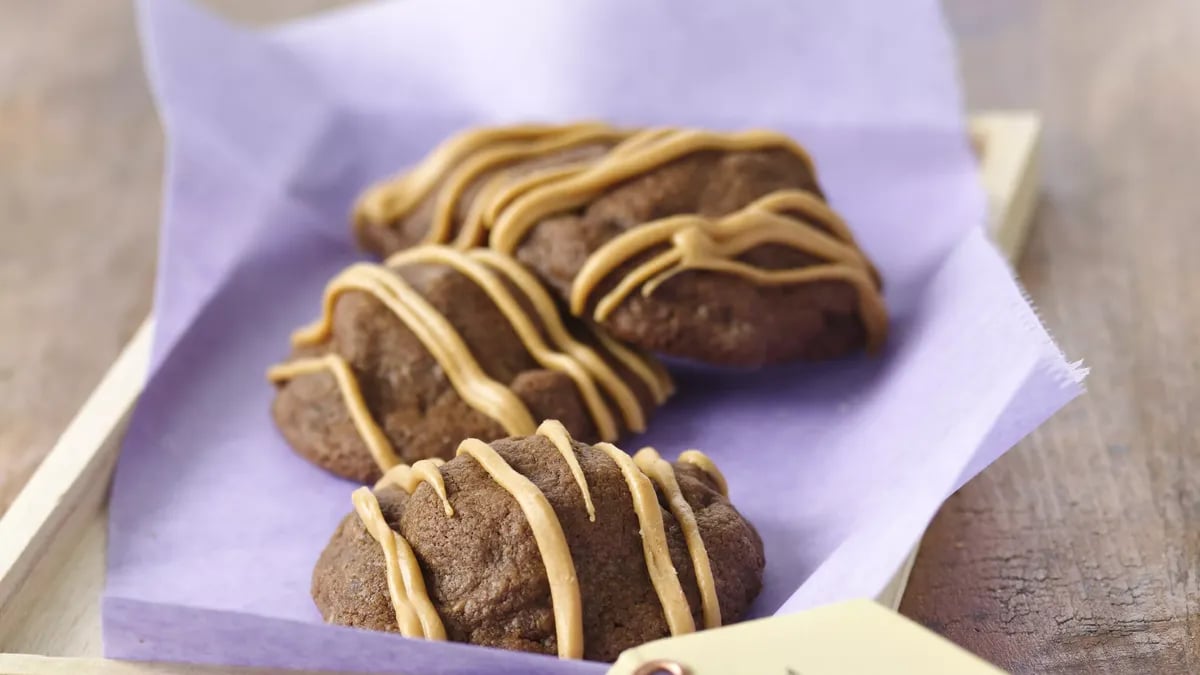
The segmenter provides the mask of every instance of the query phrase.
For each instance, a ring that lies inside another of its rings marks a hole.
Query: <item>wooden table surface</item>
[[[901,611],[1014,672],[1200,673],[1200,302],[1187,296],[1200,293],[1200,213],[1192,199],[1200,189],[1200,76],[1200,3],[1187,1],[1061,0],[946,0],[952,27],[960,38],[970,108],[1036,108],[1044,113],[1043,196],[1020,273],[1042,316],[1070,355],[1085,357],[1092,369],[1088,395],[1074,403],[953,497],[937,516],[925,540]],[[131,9],[127,2],[84,3],[55,0],[38,3],[7,2],[0,9],[0,512],[6,507],[150,307],[162,162],[162,135],[142,75]],[[262,21],[333,3],[321,0],[259,2],[248,8],[223,0],[221,9]]]

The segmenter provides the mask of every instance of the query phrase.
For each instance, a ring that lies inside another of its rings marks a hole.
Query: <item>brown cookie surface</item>
[[[472,256],[438,247],[427,252],[416,250],[412,260],[391,266],[361,265],[351,268],[330,283],[323,325],[302,330],[292,358],[270,371],[278,391],[271,410],[276,424],[295,452],[332,473],[361,482],[374,481],[393,463],[448,456],[465,437],[493,439],[516,433],[532,433],[538,419],[561,419],[572,433],[589,440],[612,439],[639,427],[671,390],[664,371],[647,356],[603,341],[577,322],[539,313],[524,287],[495,267],[484,264],[482,250]],[[513,315],[528,322],[526,334],[519,334]],[[508,298],[510,312],[498,305],[497,296]],[[551,321],[559,321],[557,335],[550,330]]]
[[[388,526],[412,547],[429,597],[449,640],[524,651],[561,655],[555,603],[543,553],[519,502],[474,457],[461,456],[439,468],[454,515],[448,517],[437,491],[424,481],[409,495],[395,485],[381,488],[375,493]],[[571,444],[594,508],[595,520],[590,520],[579,483],[553,441],[538,435],[493,442],[490,447],[511,469],[528,479],[551,507],[569,550],[578,590],[582,658],[611,661],[624,649],[671,634],[664,597],[673,597],[652,582],[641,534],[646,528],[634,509],[634,496],[620,467],[608,453],[577,441]],[[764,562],[761,539],[722,494],[713,478],[690,463],[665,464],[676,482],[704,549],[701,555],[710,571],[720,624],[738,621],[760,590]],[[313,575],[313,597],[327,622],[397,632],[396,609],[388,595],[385,556],[357,513],[347,516],[321,556]],[[658,519],[678,592],[677,598],[691,630],[706,626],[697,570],[682,523],[673,513],[661,484],[652,483],[650,518]]]

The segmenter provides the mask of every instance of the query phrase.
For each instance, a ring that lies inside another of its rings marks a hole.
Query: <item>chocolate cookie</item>
[[[764,560],[760,536],[728,501],[722,476],[705,456],[690,450],[672,465],[647,448],[632,458],[610,444],[587,445],[573,441],[560,423],[548,420],[535,435],[486,443],[471,438],[459,446],[456,458],[443,464],[432,460],[390,470],[374,491],[361,487],[354,495],[355,511],[343,520],[315,566],[311,593],[326,622],[398,633],[410,636],[611,662],[624,650],[648,641],[739,620],[761,589]]]
[[[357,264],[340,273],[326,288],[323,317],[293,335],[294,353],[290,360],[269,370],[268,377],[279,386],[272,413],[285,438],[299,454],[334,473],[361,482],[372,481],[395,464],[437,457],[448,458],[460,440],[468,436],[489,439],[534,433],[537,419],[561,418],[571,432],[587,440],[615,440],[627,431],[643,431],[649,413],[671,393],[670,379],[656,360],[593,331],[583,322],[561,317],[558,307],[535,277],[510,258],[484,248],[466,252],[439,246],[421,246],[396,255],[385,265]]]
[[[722,133],[682,129],[616,130],[602,125],[582,124],[557,127],[516,127],[470,131],[447,142],[409,174],[371,189],[359,204],[356,219],[360,241],[377,252],[389,252],[423,238],[467,247],[483,244],[521,260],[565,301],[575,315],[596,320],[618,338],[651,351],[722,365],[755,366],[797,359],[830,359],[861,348],[876,349],[885,341],[888,321],[876,271],[855,242],[849,228],[823,200],[810,157],[788,137],[765,131]]]

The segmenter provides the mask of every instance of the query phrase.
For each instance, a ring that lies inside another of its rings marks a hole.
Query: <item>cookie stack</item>
[[[674,388],[657,355],[746,369],[798,359],[824,359],[881,347],[888,328],[878,275],[839,216],[825,203],[810,156],[787,136],[765,131],[730,133],[677,128],[623,129],[597,123],[471,129],[443,143],[414,169],[370,188],[357,203],[353,229],[359,242],[384,262],[351,266],[328,283],[319,319],[294,333],[291,358],[268,371],[278,390],[272,413],[295,452],[337,475],[378,486],[355,492],[355,509],[332,539],[314,574],[314,596],[326,620],[422,637],[605,660],[640,642],[737,620],[760,589],[763,562],[761,540],[726,499],[721,475],[703,455],[686,453],[673,466],[648,449],[631,458],[608,443],[642,430]]]

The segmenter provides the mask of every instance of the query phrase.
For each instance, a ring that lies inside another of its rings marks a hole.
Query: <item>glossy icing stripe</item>
[[[714,258],[732,259],[766,243],[786,246],[830,263],[845,264],[867,270],[870,266],[857,248],[820,229],[809,227],[791,217],[766,209],[764,203],[780,206],[786,202],[770,199],[779,193],[772,193],[768,197],[750,204],[738,211],[718,219],[691,214],[673,216],[649,222],[626,231],[605,243],[591,255],[576,275],[572,285],[570,301],[572,313],[582,313],[588,296],[597,284],[629,259],[659,245],[666,244],[679,254],[679,260],[685,267],[692,261]]]
[[[495,143],[535,139],[559,132],[560,125],[518,125],[512,126],[470,129],[451,137],[438,146],[416,167],[397,176],[372,186],[359,200],[354,209],[354,225],[360,229],[370,224],[383,225],[402,217],[431,192],[440,179],[468,156]]]
[[[631,494],[634,510],[638,518],[642,540],[644,557],[652,584],[661,603],[665,619],[672,636],[695,632],[695,625],[687,600],[680,584],[676,570],[671,560],[662,514],[657,495],[650,480],[624,451],[608,443],[599,443],[593,446],[608,455],[619,467]]]
[[[698,468],[707,475],[716,483],[718,491],[723,496],[727,498],[729,494],[727,482],[723,474],[711,459],[706,455],[698,450],[693,449],[689,449],[680,454],[676,461],[679,463],[689,464]]]
[[[430,243],[446,243],[455,238],[455,215],[469,186],[486,174],[540,156],[585,145],[616,142],[629,134],[604,124],[586,123],[564,126],[556,132],[539,137],[495,144],[479,149],[449,172],[438,191],[431,227],[426,239]],[[460,229],[462,240],[475,241],[484,230],[483,211],[469,212]],[[503,176],[495,176],[498,180],[503,181]]]
[[[376,485],[376,489],[388,484],[395,484],[411,496],[422,481],[429,484],[443,505],[443,510],[447,517],[454,516],[454,510],[449,501],[443,477],[438,468],[444,463],[440,460],[427,459],[418,461],[410,466],[401,464],[389,469]]]
[[[603,330],[590,330],[591,334],[620,362],[633,372],[649,386],[655,403],[662,404],[675,393],[674,382],[665,367],[657,360],[608,336]],[[639,432],[643,429],[632,429]]]
[[[416,263],[430,263],[448,266],[472,281],[487,295],[504,316],[531,356],[543,367],[566,375],[573,381],[589,412],[601,438],[613,440],[619,433],[612,411],[597,387],[593,374],[574,358],[551,349],[544,341],[538,327],[500,280],[488,267],[476,261],[464,253],[448,247],[427,245],[401,252],[388,259],[387,265],[393,267]],[[550,324],[558,322],[557,311],[547,316],[539,313],[542,325],[550,332]],[[638,405],[637,398],[626,387],[623,394],[626,404]]]
[[[444,640],[446,636],[443,624],[427,593],[423,577],[415,556],[408,543],[403,537],[392,531],[382,513],[377,499],[370,489],[363,487],[354,491],[352,501],[362,524],[369,534],[380,544],[385,560],[385,575],[400,633],[406,637],[423,637],[435,640]]]
[[[565,460],[580,490],[590,521],[595,522],[595,510],[586,479],[575,453],[571,437],[563,425],[558,420],[545,420],[537,430],[537,434],[550,440]]]
[[[477,439],[467,439],[459,445],[457,453],[470,455],[497,483],[514,497],[527,519],[544,564],[550,589],[559,657],[565,658],[583,658],[582,609],[579,584],[572,557],[563,530],[551,505],[537,486],[526,477],[517,472],[490,446]]]
[[[399,486],[407,492],[411,494],[412,490],[407,487],[410,483],[413,468],[406,464],[400,463],[384,472],[381,478],[374,484],[373,489],[377,490],[388,485],[393,484]],[[426,461],[437,467],[443,466],[445,462],[439,458],[430,458],[422,461]]]
[[[502,216],[504,210],[521,197],[543,187],[550,187],[584,174],[595,165],[595,162],[579,162],[560,166],[555,166],[533,171],[509,184],[500,186],[490,195],[483,214],[483,223],[489,231],[493,229],[495,224]],[[511,254],[512,250],[503,252]]]
[[[381,266],[362,263],[349,267],[331,281],[326,289],[321,319],[293,334],[293,343],[298,346],[317,344],[330,337],[334,305],[339,295],[352,289],[369,293],[391,310],[421,342],[442,368],[458,395],[472,407],[496,421],[511,435],[529,435],[537,428],[526,406],[510,389],[488,377],[474,358],[466,344],[450,322],[396,274]]]
[[[704,150],[743,151],[776,148],[790,152],[803,161],[811,171],[812,163],[807,153],[788,137],[774,132],[757,130],[734,133],[721,133],[688,129],[653,137],[635,135],[625,142],[635,148],[618,146],[602,160],[591,165],[585,170],[559,179],[546,181],[532,186],[505,206],[492,224],[489,247],[511,254],[536,222],[545,217],[580,207],[612,186],[690,154]]]
[[[693,567],[698,588],[701,598],[703,616],[706,628],[715,628],[721,626],[722,620],[715,579],[711,567],[711,562],[693,510],[680,489],[672,465],[661,458],[653,448],[648,447],[636,452],[634,462],[662,491],[671,512],[681,528]]]
[[[616,404],[628,429],[639,432],[644,430],[646,414],[632,389],[609,365],[595,348],[575,339],[562,322],[558,308],[541,283],[529,272],[512,259],[489,249],[474,249],[467,255],[501,274],[523,293],[538,314],[549,338],[559,349],[581,363]],[[655,370],[656,359],[629,351],[613,340],[600,338],[600,347],[625,366],[647,387],[656,403],[662,403],[671,393],[669,377],[664,370]]]
[[[603,322],[637,287],[648,297],[664,282],[686,270],[706,270],[736,275],[760,285],[786,285],[826,280],[844,281],[854,287],[859,299],[859,312],[867,332],[869,349],[877,349],[886,337],[888,320],[886,309],[876,287],[875,270],[855,246],[840,239],[837,233],[845,229],[827,222],[830,233],[766,208],[797,209],[799,204],[811,209],[806,213],[830,215],[831,211],[813,208],[809,200],[790,192],[771,194],[719,220],[691,214],[660,219],[623,232],[592,253],[573,280],[570,297],[571,311],[579,316],[585,312],[591,293],[606,277],[630,259],[665,244],[669,248],[633,268],[595,304],[593,319]],[[783,245],[825,261],[815,265],[784,269],[762,269],[738,260],[740,255],[765,244]]]
[[[387,437],[374,420],[363,397],[355,376],[349,365],[340,355],[328,354],[322,356],[298,359],[270,367],[267,376],[271,382],[278,383],[304,375],[327,371],[333,376],[356,430],[381,471],[385,471],[399,463],[399,459]]]

